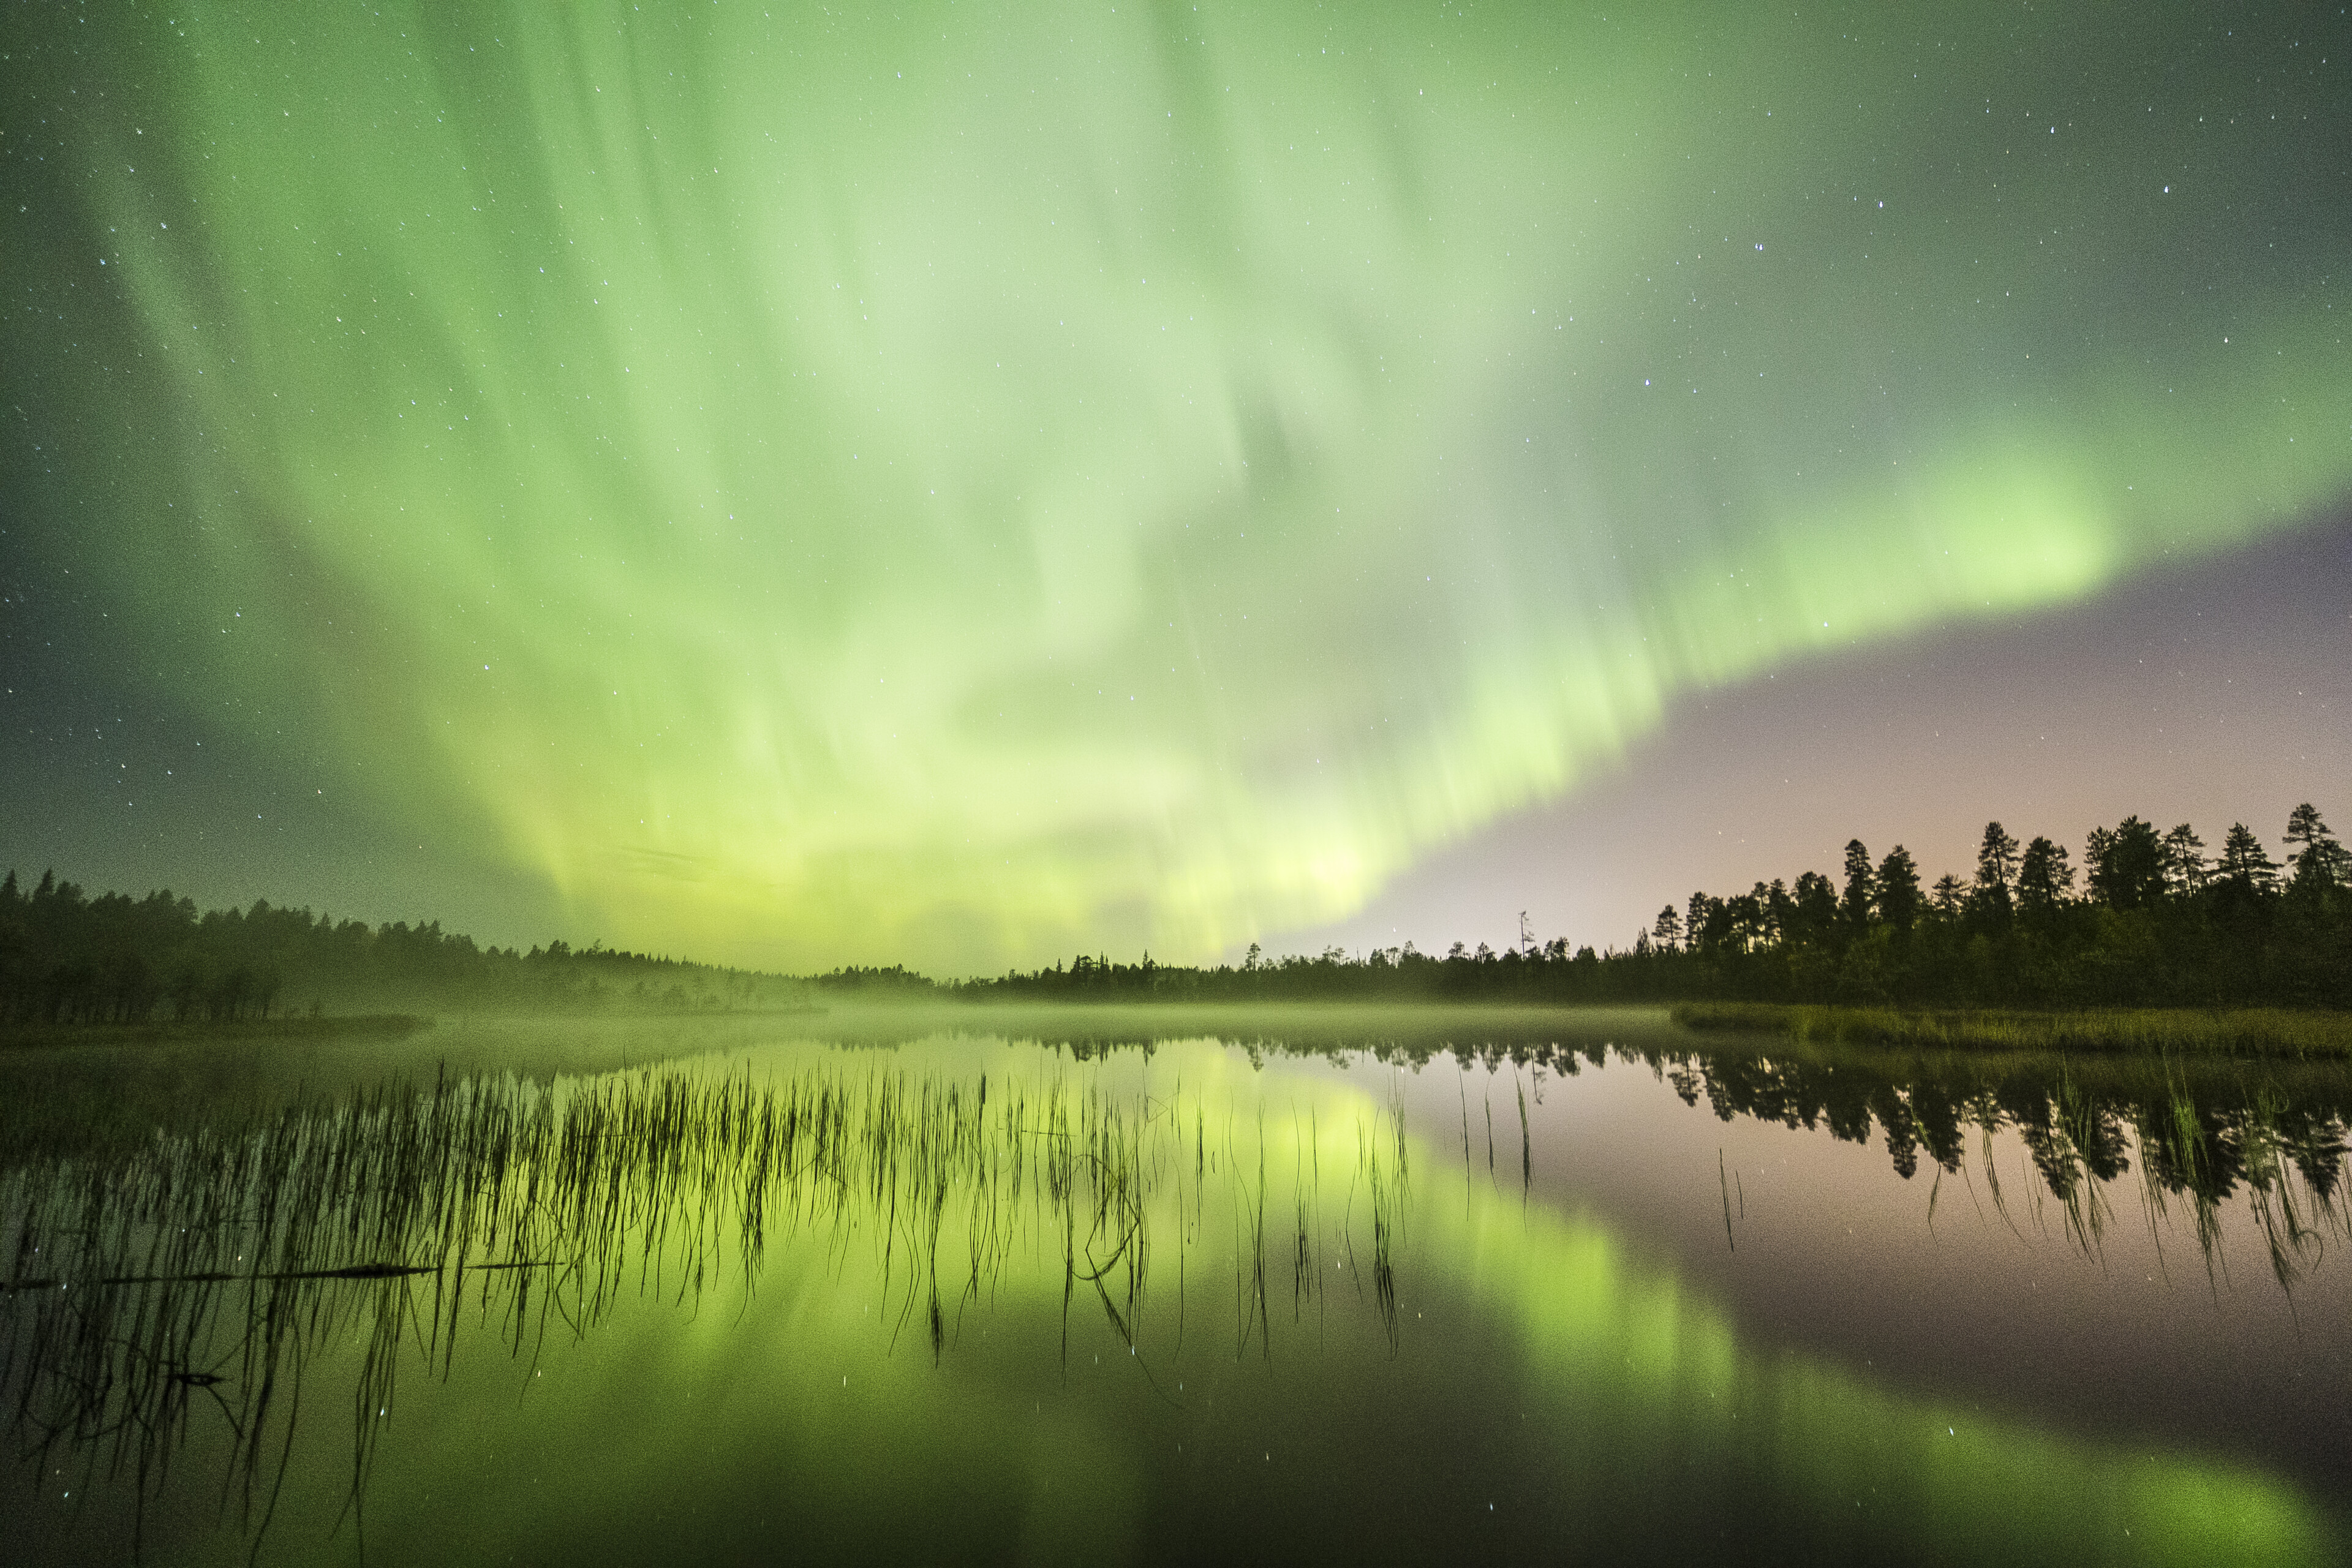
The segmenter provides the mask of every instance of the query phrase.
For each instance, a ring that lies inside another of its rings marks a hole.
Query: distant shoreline
[[[152,1020],[126,1023],[0,1025],[0,1049],[60,1045],[179,1043],[326,1038],[399,1038],[436,1026],[434,1017],[404,1014],[301,1016],[215,1021]]]
[[[826,1009],[812,1005],[757,1009],[655,1011],[615,1009],[488,1009],[421,1014],[289,1015],[263,1019],[13,1024],[0,1024],[0,1050],[54,1046],[203,1043],[331,1039],[398,1039],[451,1023],[503,1019],[617,1019],[672,1021],[820,1016]]]
[[[1181,1001],[1118,996],[1033,998],[934,995],[863,995],[851,999],[845,1023],[893,1016],[1098,1018],[1151,1015],[1213,1026],[1253,1020],[1369,1022],[1374,1016],[1421,1024],[1477,1016],[1526,1023],[1584,1015],[1664,1012],[1674,1024],[1696,1033],[1769,1033],[1802,1042],[1927,1049],[2352,1058],[2352,1013],[2292,1008],[2093,1008],[2051,1011],[1916,1009],[1753,1002],[1569,1003],[1489,999],[1285,999],[1278,1001]],[[474,1010],[429,1014],[307,1015],[215,1021],[0,1025],[0,1051],[60,1047],[401,1039],[445,1026],[513,1020],[688,1023],[824,1017],[834,1008],[797,1005],[769,1008],[658,1011],[625,1009]]]
[[[2042,1012],[1927,1010],[1735,1002],[1675,1004],[1669,1011],[1673,1022],[1696,1031],[1751,1031],[1784,1034],[1797,1040],[1956,1049],[2352,1058],[2352,1013],[2284,1008],[2163,1009],[2098,1008]]]

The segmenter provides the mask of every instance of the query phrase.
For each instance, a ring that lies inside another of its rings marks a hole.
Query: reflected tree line
[[[194,901],[163,889],[138,899],[112,892],[93,897],[47,873],[26,893],[12,870],[0,882],[0,1023],[43,1025],[230,1022],[302,1013],[356,1014],[401,1011],[709,1011],[793,1006],[805,1000],[805,985],[785,978],[595,947],[574,951],[560,941],[528,951],[478,946],[467,935],[443,931],[438,923],[369,925],[257,901],[248,909],[198,912]]]
[[[2041,1183],[2033,1199],[2055,1199],[2070,1237],[2095,1252],[2112,1207],[2105,1190],[2137,1171],[2137,1191],[2154,1218],[2183,1206],[2209,1267],[2214,1259],[2223,1207],[2242,1196],[2263,1237],[2279,1283],[2289,1288],[2331,1240],[2352,1244],[2352,1209],[2346,1205],[2345,1162],[2352,1134],[2352,1089],[2340,1072],[2249,1079],[2236,1070],[2195,1073],[2168,1063],[2129,1063],[2088,1078],[2075,1065],[2003,1062],[1996,1071],[1983,1057],[1894,1058],[1882,1052],[1828,1058],[1641,1052],[1688,1105],[1705,1102],[1723,1121],[1744,1116],[1867,1144],[1875,1133],[1901,1177],[1918,1175],[1923,1157],[1937,1180],[1973,1170],[2008,1217],[1992,1139],[2004,1130],[2016,1132]]]
[[[1087,1081],[937,1078],[877,1068],[804,1070],[772,1079],[669,1067],[539,1085],[511,1078],[440,1081],[152,1140],[127,1153],[37,1158],[0,1174],[0,1391],[18,1448],[45,1468],[73,1460],[77,1491],[104,1481],[158,1497],[192,1436],[221,1464],[197,1479],[251,1531],[266,1529],[286,1480],[305,1381],[353,1379],[352,1496],[362,1493],[404,1363],[446,1376],[464,1337],[487,1337],[516,1359],[535,1359],[549,1335],[586,1336],[633,1296],[691,1302],[724,1279],[755,1279],[772,1243],[812,1246],[835,1271],[853,1234],[875,1258],[887,1330],[944,1352],[964,1311],[992,1301],[1009,1270],[1042,1269],[1062,1298],[1065,1356],[1074,1304],[1147,1357],[1181,1353],[1185,1257],[1233,1230],[1233,1340],[1215,1353],[1269,1355],[1284,1272],[1302,1324],[1333,1291],[1372,1310],[1396,1344],[1395,1247],[1410,1187],[1405,1118],[1397,1103],[1358,1117],[1353,1159],[1325,1167],[1313,1115],[1251,1125],[1192,1096],[1118,1095]],[[1424,1068],[1444,1058],[1511,1079],[1519,1097],[1521,1181],[1531,1180],[1527,1089],[1614,1062],[1643,1065],[1691,1106],[1883,1146],[1900,1175],[1964,1178],[2011,1224],[2034,1223],[2053,1201],[2073,1243],[2095,1252],[2119,1185],[2134,1173],[2153,1223],[2178,1212],[2212,1268],[2227,1208],[2243,1201],[2287,1289],[2330,1241],[2352,1242],[2343,1189],[2352,1085],[2344,1070],[2104,1063],[2084,1071],[2018,1058],[1725,1050],[1518,1032],[1472,1044],[1423,1037],[1257,1042],[1252,1055],[1295,1050]],[[2030,1162],[2029,1191],[2004,1190],[1994,1140],[2013,1131]],[[1049,1041],[1078,1064],[1151,1044],[1131,1037]],[[1146,1314],[1153,1280],[1173,1284],[1180,1310]],[[1465,1173],[1477,1159],[1465,1101]],[[1486,1159],[1498,1167],[1491,1114]]]
[[[1724,1122],[1745,1117],[1884,1149],[1902,1178],[1974,1175],[2002,1216],[2010,1215],[1992,1140],[2013,1131],[2037,1178],[2029,1203],[2054,1201],[2074,1242],[2095,1252],[2113,1205],[2108,1191],[2127,1177],[2154,1219],[2182,1210],[2209,1266],[2215,1260],[2223,1209],[2242,1199],[2265,1240],[2279,1283],[2290,1288],[2332,1239],[2352,1247],[2352,1211],[2344,1179],[2352,1144],[2352,1074],[2338,1065],[2223,1063],[2124,1057],[2085,1058],[1784,1044],[1765,1051],[1727,1044],[1698,1049],[1660,1039],[1560,1039],[1555,1029],[1535,1021],[1469,1042],[1433,1026],[1374,1035],[1331,1026],[1283,1037],[1228,1040],[1259,1067],[1269,1055],[1318,1056],[1340,1066],[1367,1058],[1419,1072],[1450,1058],[1460,1068],[1529,1082],[1539,1102],[1547,1081],[1621,1062],[1644,1065],[1691,1107],[1704,1105]],[[1077,1035],[1038,1042],[1082,1062],[1151,1044],[1126,1037]],[[1464,1159],[1476,1159],[1465,1110]],[[1520,1087],[1520,1136],[1527,1138],[1525,1089]]]

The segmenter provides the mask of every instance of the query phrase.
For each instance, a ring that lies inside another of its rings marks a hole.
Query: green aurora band
[[[83,506],[75,557],[139,605],[148,660],[182,699],[315,736],[340,789],[481,862],[532,874],[617,943],[780,966],[891,961],[980,970],[1101,943],[1187,960],[1348,912],[1429,851],[1573,788],[1692,692],[1942,624],[2081,601],[2161,558],[2212,552],[2306,521],[2352,489],[2352,366],[2335,299],[2352,230],[2325,135],[2343,41],[2210,30],[2201,12],[1656,8],[1633,23],[1542,8],[1339,14],[1300,6],[910,7],[899,17],[759,5],[253,7],[175,2],[20,23],[10,100],[58,106],[16,142],[67,163],[78,209],[10,215],[8,269],[120,310],[112,339],[20,311],[8,347],[71,423],[46,484]]]

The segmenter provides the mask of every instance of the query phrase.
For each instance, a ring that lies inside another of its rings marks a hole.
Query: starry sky
[[[1834,864],[1848,836],[1963,870],[1987,817],[2070,841],[2127,813],[2275,835],[2299,799],[2352,828],[2352,179],[2340,133],[2352,26],[2341,7],[920,5],[244,5],[171,2],[21,7],[0,27],[0,861],[101,885],[443,922],[496,942],[566,938],[792,970],[892,961],[965,973],[1088,950],[1188,962],[1287,947],[1543,936],[1621,945],[1664,900]]]

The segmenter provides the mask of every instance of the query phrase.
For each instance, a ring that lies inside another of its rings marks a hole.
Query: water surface
[[[1542,1554],[1608,1561],[2330,1562],[2352,1541],[2352,1324],[2342,1172],[2352,1079],[2341,1067],[1802,1052],[1780,1040],[1691,1036],[1651,1013],[1007,1013],[964,1009],[686,1026],[449,1026],[412,1041],[253,1062],[226,1049],[162,1063],[98,1051],[9,1064],[0,1201],[9,1526],[30,1561],[646,1561],[790,1557],[1171,1561],[1241,1553],[1406,1561]]]

